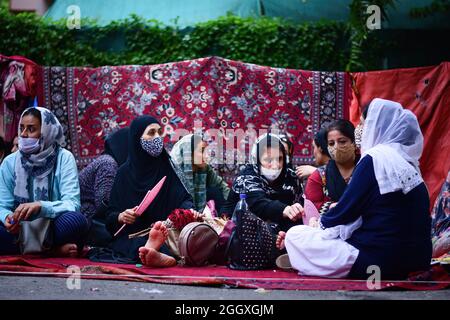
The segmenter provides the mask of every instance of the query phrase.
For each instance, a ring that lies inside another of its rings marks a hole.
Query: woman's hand
[[[14,234],[18,233],[20,228],[20,223],[19,225],[18,221],[15,221],[12,214],[11,214],[7,216],[5,220],[5,224],[4,224],[7,231],[8,232]]]
[[[309,177],[317,168],[313,166],[309,165],[301,165],[296,168],[296,173],[297,177],[301,179],[305,179]]]
[[[137,216],[136,211],[138,207],[137,206],[132,209],[128,209],[119,214],[118,219],[119,223],[126,224],[134,224],[136,220]]]
[[[39,213],[41,209],[41,203],[38,201],[30,203],[24,203],[19,205],[14,212],[12,217],[16,223],[21,222],[19,221],[24,221],[28,220],[31,215]]]
[[[304,212],[304,208],[298,203],[294,203],[293,205],[289,206],[286,207],[283,212],[283,217],[290,219],[292,221],[296,221],[300,219],[303,216]]]

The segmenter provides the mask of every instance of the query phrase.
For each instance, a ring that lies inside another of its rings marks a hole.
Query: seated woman
[[[222,211],[226,215],[231,216],[239,199],[239,194],[244,192],[247,196],[246,200],[251,211],[265,221],[278,224],[281,230],[286,230],[292,226],[301,223],[303,208],[300,202],[302,202],[302,189],[299,181],[292,169],[287,168],[286,161],[286,152],[279,138],[270,134],[266,134],[259,137],[252,148],[251,155],[251,163],[246,166],[235,179],[226,205]]]
[[[321,214],[326,213],[340,198],[344,192],[351,177],[356,164],[359,160],[359,156],[357,156],[354,132],[355,128],[352,123],[346,120],[336,120],[327,127],[326,132],[326,139],[328,146],[327,148],[331,158],[326,165],[319,167],[308,179],[305,190],[305,194],[306,198],[312,201]]]
[[[164,148],[162,133],[162,129],[157,120],[150,116],[145,115],[134,119],[130,125],[129,138],[128,159],[118,170],[111,192],[109,204],[107,211],[106,227],[113,236],[123,224],[127,225],[112,241],[108,246],[113,252],[112,257],[119,258],[130,263],[138,262],[140,252],[141,258],[146,265],[154,267],[172,266],[177,263],[174,258],[158,251],[162,243],[159,237],[165,238],[159,223],[157,231],[150,234],[146,245],[145,238],[137,238],[129,239],[128,235],[138,232],[151,226],[154,222],[166,220],[169,214],[176,208],[189,209],[193,207],[192,197],[177,175],[168,153]],[[154,187],[166,175],[166,180],[155,199],[141,216],[137,216],[136,211],[137,207],[143,199],[148,191]],[[105,260],[115,260],[109,257]],[[165,250],[164,246],[161,251]],[[158,236],[154,236],[156,232]]]
[[[76,256],[78,249],[82,250],[82,243],[88,227],[86,218],[80,213],[80,194],[77,169],[75,160],[72,154],[60,146],[64,140],[62,127],[51,111],[40,107],[25,109],[20,119],[19,132],[19,151],[6,157],[0,169],[0,222],[0,254],[14,254],[19,253],[19,247],[17,241],[21,221],[33,220],[39,217],[45,217],[54,219],[54,254],[66,256]]]
[[[374,273],[367,270],[371,266],[379,267],[381,279],[404,279],[412,272],[428,270],[430,265],[431,253],[429,202],[428,192],[419,170],[419,159],[423,149],[423,137],[416,117],[411,111],[403,109],[399,103],[381,99],[374,99],[368,109],[363,126],[362,145],[362,158],[358,164],[348,186],[337,205],[320,218],[320,224],[325,230],[308,226],[296,226],[288,231],[284,240],[291,265],[303,275],[331,277],[366,279]],[[326,230],[344,225],[332,238]],[[283,246],[283,239],[279,239],[280,248]],[[359,221],[360,226],[354,224]]]
[[[296,172],[297,176],[301,179],[308,179],[317,169],[317,167],[325,166],[331,158],[328,152],[327,132],[327,128],[321,128],[316,134],[312,142],[314,159],[316,167],[309,165],[301,165],[296,168]]]
[[[202,137],[197,135],[189,134],[184,137],[175,144],[170,154],[172,159],[181,171],[181,175],[184,179],[184,183],[187,187],[189,192],[193,198],[195,210],[202,212],[206,205],[207,201],[214,200],[218,211],[220,210],[228,196],[230,190],[224,179],[217,175],[213,168],[206,163],[204,159],[203,153],[206,146],[206,142],[202,141]]]
[[[126,160],[128,155],[128,134],[129,128],[127,127],[118,130],[106,138],[104,154],[100,156],[92,162],[79,173],[80,188],[81,194],[81,212],[88,218],[92,218],[95,214],[99,214],[107,209],[107,205],[109,201],[111,189],[118,169]]]
[[[450,172],[449,170],[447,177],[435,202],[432,212],[432,232],[433,254],[433,258],[437,258],[443,255],[450,253]]]

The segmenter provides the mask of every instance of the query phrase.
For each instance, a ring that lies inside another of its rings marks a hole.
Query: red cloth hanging
[[[373,98],[382,98],[398,102],[404,107],[414,112],[417,117],[424,136],[424,150],[420,162],[421,171],[430,194],[430,206],[432,206],[446,177],[450,167],[450,62],[444,62],[437,66],[398,69],[379,71],[353,73],[353,98],[350,108],[350,120],[356,125],[359,121],[362,108],[369,104]]]
[[[4,136],[6,141],[12,141],[17,134],[17,129],[20,116],[23,111],[27,106],[29,99],[33,98],[36,94],[36,85],[38,77],[38,72],[39,66],[32,61],[24,57],[18,56],[5,56],[0,54],[0,135]]]

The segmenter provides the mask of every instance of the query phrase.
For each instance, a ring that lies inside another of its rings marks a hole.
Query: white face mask
[[[278,178],[281,173],[282,169],[268,169],[261,166],[260,171],[261,169],[261,174],[270,182],[272,182]]]
[[[18,146],[19,150],[26,154],[32,154],[38,152],[40,148],[39,139],[40,138],[25,138],[19,137],[18,140]]]

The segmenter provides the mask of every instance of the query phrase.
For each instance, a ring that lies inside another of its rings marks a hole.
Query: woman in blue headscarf
[[[61,146],[64,140],[62,127],[51,111],[41,107],[33,107],[25,110],[20,118],[18,150],[5,158],[0,169],[0,254],[12,254],[20,252],[16,241],[20,230],[20,222],[32,220],[41,217],[49,218],[54,220],[54,254],[75,256],[78,250],[82,249],[82,242],[87,230],[87,220],[80,212],[80,193],[76,163],[72,154]]]

